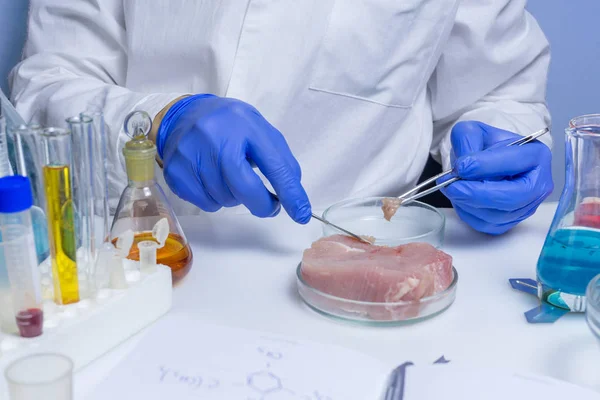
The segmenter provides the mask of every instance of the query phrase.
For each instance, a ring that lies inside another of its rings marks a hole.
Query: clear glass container
[[[40,175],[43,167],[40,160],[41,148],[41,128],[36,125],[20,125],[10,130],[9,135],[12,140],[16,170],[16,174],[29,178],[31,184],[34,202],[31,210],[38,262],[40,264],[49,257],[49,249],[47,225],[47,220],[45,210],[44,186],[43,181]],[[50,274],[46,278],[51,279]]]
[[[43,176],[45,188],[45,193],[52,272],[54,300],[58,304],[69,304],[79,302],[80,298],[77,258],[77,244],[76,210],[73,198],[72,144],[70,131],[62,128],[45,128],[41,134],[43,141]]]
[[[375,302],[359,301],[332,295],[317,289],[307,283],[302,274],[302,262],[296,268],[296,279],[298,292],[304,302],[312,309],[325,316],[344,321],[369,325],[398,325],[413,323],[434,317],[449,308],[455,300],[458,281],[458,273],[453,266],[453,279],[451,283],[446,289],[431,296],[424,297],[418,300],[389,302]]]
[[[6,120],[2,112],[2,107],[0,103],[0,177],[13,175],[14,171],[9,158],[8,145],[7,135],[6,128]]]
[[[125,130],[132,139],[126,144],[123,150],[128,178],[128,185],[121,195],[111,229],[111,241],[116,245],[118,238],[129,230],[133,231],[135,235],[132,247],[127,258],[136,261],[140,261],[140,251],[137,243],[144,241],[154,241],[158,243],[156,258],[157,263],[170,267],[174,285],[187,275],[191,268],[193,260],[192,251],[183,232],[176,216],[162,189],[155,179],[155,164],[156,148],[153,142],[146,138],[151,126],[151,119],[147,113],[137,111],[129,115],[125,122]],[[157,235],[157,230],[162,230],[161,226],[169,230],[162,240]]]
[[[600,273],[600,115],[588,115],[574,118],[566,131],[566,174],[565,183],[560,200],[537,263],[538,294],[541,300],[554,306],[574,312],[584,312],[586,307],[585,291],[588,285],[593,278]]]
[[[392,247],[414,243],[426,243],[439,250],[443,245],[445,225],[445,216],[436,208],[418,201],[400,207],[390,221],[386,220],[382,208],[384,197],[372,197],[346,200],[335,204],[324,211],[323,218],[343,228],[360,235],[373,237],[375,245]],[[310,285],[303,275],[302,261],[296,269],[296,281],[298,293],[304,302],[312,309],[323,315],[336,319],[355,323],[371,325],[400,325],[420,321],[437,315],[452,305],[455,299],[458,280],[457,270],[452,266],[452,278],[448,287],[430,296],[426,296],[417,300],[380,302],[362,301],[333,295]],[[335,229],[323,223],[323,237],[341,234]]]
[[[95,268],[96,242],[95,235],[97,230],[96,226],[94,183],[96,172],[93,160],[94,152],[94,132],[91,118],[86,116],[69,117],[66,121],[70,129],[72,141],[72,158],[73,162],[72,171],[72,194],[76,212],[76,235],[78,240],[77,261],[81,297],[90,297],[95,289],[92,283],[95,275]]]
[[[346,200],[328,207],[323,214],[323,218],[341,227],[357,234],[374,237],[376,245],[394,246],[414,242],[426,242],[439,249],[443,245],[445,222],[445,216],[434,207],[418,201],[400,207],[390,221],[385,220],[382,210],[383,201],[386,197],[371,197]],[[327,224],[323,224],[323,234],[327,236],[341,233]]]

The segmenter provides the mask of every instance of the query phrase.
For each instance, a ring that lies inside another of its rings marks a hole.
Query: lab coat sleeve
[[[550,59],[550,49],[547,39],[535,20],[525,9],[526,0],[463,0],[458,9],[455,23],[428,85],[431,98],[434,124],[434,134],[431,151],[432,156],[446,169],[451,167],[451,153],[450,132],[456,123],[463,120],[476,120],[523,135],[527,135],[550,125],[551,121],[545,100],[547,77]],[[551,148],[552,142],[551,135],[547,134],[541,140]]]
[[[27,37],[22,60],[11,72],[9,79],[11,86],[11,100],[25,121],[37,122],[45,126],[65,127],[65,118],[78,115],[89,107],[101,107],[109,129],[108,152],[109,172],[109,195],[112,204],[117,199],[127,182],[123,157],[121,150],[127,138],[122,127],[125,116],[133,110],[144,110],[153,117],[170,101],[185,93],[140,93],[125,88],[127,71],[127,44],[123,11],[123,0],[79,0],[75,1],[53,0],[31,0],[30,5]]]

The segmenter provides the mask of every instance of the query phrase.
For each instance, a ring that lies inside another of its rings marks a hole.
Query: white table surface
[[[600,347],[589,330],[582,315],[567,315],[554,324],[527,324],[523,313],[539,304],[536,297],[513,290],[508,282],[508,278],[535,278],[535,265],[556,207],[556,202],[541,205],[535,215],[507,234],[497,238],[477,233],[463,224],[452,210],[446,210],[447,219],[444,250],[453,256],[459,275],[457,297],[452,307],[437,317],[415,325],[395,327],[366,327],[335,322],[307,308],[296,293],[295,271],[303,250],[319,237],[322,227],[316,220],[303,227],[292,222],[283,211],[277,218],[264,220],[248,215],[212,215],[182,218],[180,222],[193,248],[194,262],[191,272],[174,290],[172,310],[190,313],[208,323],[262,330],[351,347],[379,358],[392,366],[408,360],[428,365],[443,355],[453,362],[505,367],[553,377],[600,390]],[[135,345],[138,334],[75,375],[75,400],[90,392]]]

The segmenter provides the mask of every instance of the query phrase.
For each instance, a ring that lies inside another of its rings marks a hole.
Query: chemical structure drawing
[[[247,400],[334,400],[330,397],[322,394],[316,390],[309,394],[296,393],[284,386],[283,380],[271,370],[271,365],[277,365],[277,361],[281,360],[285,357],[282,352],[258,346],[257,351],[271,361],[266,363],[267,368],[247,375],[246,386],[251,389],[256,397],[248,397]]]
[[[296,396],[294,392],[288,389],[283,386],[280,378],[272,372],[264,370],[252,373],[247,378],[247,386],[256,392],[260,396],[257,400],[271,400],[272,396],[268,395],[278,394],[281,398],[281,392],[294,396]]]

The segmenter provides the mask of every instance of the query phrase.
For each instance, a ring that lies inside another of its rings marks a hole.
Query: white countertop
[[[308,309],[296,293],[295,271],[304,249],[321,234],[321,225],[314,220],[305,227],[293,223],[283,211],[277,218],[262,220],[249,215],[212,215],[182,218],[180,222],[193,248],[194,262],[191,272],[173,291],[173,311],[186,311],[209,323],[257,329],[351,347],[379,358],[393,366],[406,361],[429,364],[443,355],[453,362],[508,367],[553,377],[600,390],[600,349],[585,322],[583,315],[568,315],[553,324],[527,324],[523,313],[539,304],[536,297],[511,289],[508,278],[535,278],[536,262],[557,204],[549,203],[541,206],[536,214],[506,235],[493,237],[474,232],[459,220],[453,210],[445,210],[447,217],[444,250],[453,256],[459,277],[456,301],[447,311],[432,319],[413,325],[394,327],[366,327],[335,322]],[[137,338],[132,338],[75,375],[75,398],[88,393],[133,347]]]

